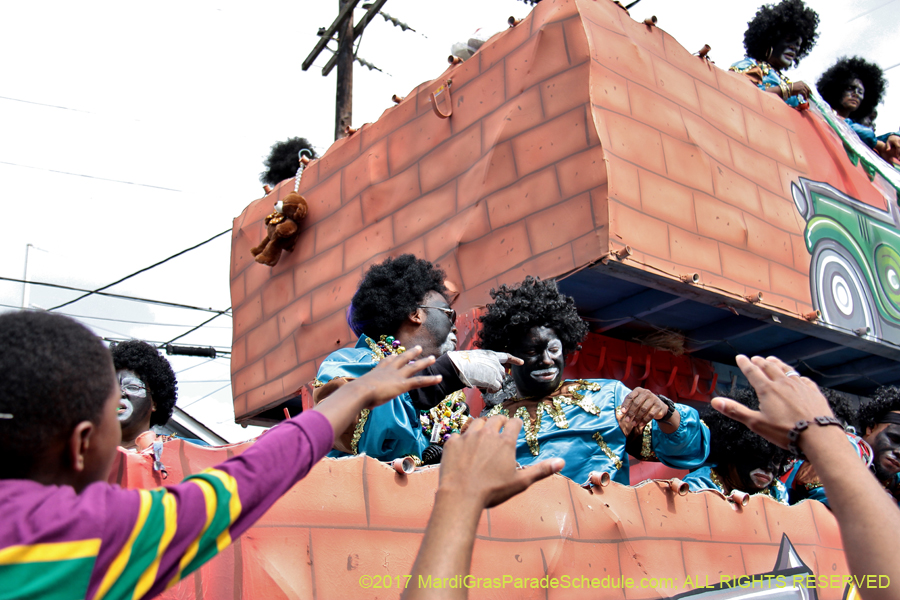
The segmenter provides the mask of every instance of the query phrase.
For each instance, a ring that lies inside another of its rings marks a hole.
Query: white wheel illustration
[[[880,327],[871,292],[855,260],[841,245],[829,240],[818,242],[814,250],[811,267],[811,277],[812,299],[814,307],[821,312],[823,323],[839,330],[856,332],[863,328],[869,328],[865,337],[872,339],[880,337],[879,333]]]

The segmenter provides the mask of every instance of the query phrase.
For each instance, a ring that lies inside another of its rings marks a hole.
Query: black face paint
[[[536,327],[531,329],[522,341],[510,349],[512,354],[522,359],[525,364],[512,366],[512,373],[516,386],[521,397],[542,397],[550,394],[556,389],[562,379],[565,360],[562,344],[554,331],[546,327]]]
[[[900,424],[892,423],[887,423],[885,427],[872,437],[866,436],[873,450],[873,468],[878,479],[885,481],[891,478],[900,471]]]

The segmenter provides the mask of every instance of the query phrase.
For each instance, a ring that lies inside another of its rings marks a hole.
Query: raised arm
[[[815,468],[822,483],[827,490],[831,508],[838,520],[850,573],[858,578],[868,575],[886,575],[893,581],[900,581],[900,561],[895,552],[896,532],[900,530],[900,510],[873,476],[864,466],[839,427],[817,425],[813,423],[799,435],[798,446]],[[712,402],[713,408],[743,423],[755,432],[783,448],[788,448],[788,435],[799,421],[812,421],[816,417],[833,415],[829,406],[813,381],[799,376],[787,365],[776,358],[747,357],[739,354],[737,363],[759,395],[760,411],[754,411],[726,398],[715,398]],[[863,588],[859,590],[864,600],[886,600],[900,598],[900,587],[889,586],[884,588]]]
[[[475,419],[462,436],[455,435],[445,444],[440,473],[440,481],[433,510],[407,587],[403,595],[403,600],[459,600],[467,597],[467,590],[464,586],[456,589],[439,589],[425,585],[428,579],[464,577],[469,573],[477,526],[483,510],[497,505],[528,488],[533,483],[561,470],[565,463],[559,458],[547,460],[523,469],[516,469],[515,455],[516,441],[523,422],[517,419],[508,420],[503,416],[495,416],[488,420]]]

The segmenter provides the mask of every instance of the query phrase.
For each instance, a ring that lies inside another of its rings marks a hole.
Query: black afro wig
[[[407,317],[416,311],[428,292],[433,291],[446,297],[447,289],[444,284],[446,276],[443,270],[426,260],[417,258],[411,254],[405,254],[395,258],[388,258],[384,262],[372,266],[366,273],[352,300],[348,319],[351,329],[358,335],[365,334],[376,339],[382,335],[394,336],[400,326]]]
[[[284,180],[295,176],[299,166],[299,151],[305,148],[310,154],[310,160],[317,158],[317,154],[308,140],[300,137],[294,137],[282,142],[275,143],[271,148],[269,155],[263,163],[267,170],[260,174],[260,181],[266,184],[275,185]]]
[[[872,428],[879,424],[881,418],[889,412],[900,411],[900,388],[892,386],[878,388],[870,401],[861,404],[858,413],[858,419],[860,427],[859,434],[864,436],[868,428]]]
[[[167,359],[160,355],[156,348],[145,342],[137,340],[131,340],[110,346],[115,370],[130,370],[136,373],[147,385],[157,410],[151,413],[150,425],[164,425],[172,415],[177,398],[177,383],[175,374]]]
[[[819,93],[828,104],[836,110],[840,108],[843,95],[852,79],[859,79],[865,88],[865,94],[858,108],[849,116],[855,121],[860,121],[871,114],[877,105],[881,103],[886,86],[886,81],[881,68],[877,65],[855,56],[855,57],[842,57],[833,65],[821,75],[816,84]]]
[[[531,328],[544,326],[554,330],[563,345],[563,351],[567,354],[576,350],[588,331],[588,327],[578,315],[573,298],[564,295],[559,292],[555,281],[535,279],[529,276],[516,287],[501,286],[499,290],[491,290],[490,294],[494,302],[487,305],[487,313],[480,318],[482,328],[476,346],[496,351],[509,351],[525,338]]]
[[[754,17],[749,23],[744,35],[744,45],[747,56],[760,61],[767,61],[771,49],[780,42],[791,38],[802,37],[802,42],[795,59],[795,65],[811,51],[815,44],[818,35],[816,31],[819,20],[818,14],[810,8],[806,7],[802,0],[783,0],[777,4],[768,4],[760,7]]]
[[[852,403],[846,395],[828,388],[820,387],[820,391],[826,398],[835,416],[846,425],[855,427],[856,413],[855,409]]]
[[[710,429],[710,461],[718,466],[738,464],[756,464],[763,465],[768,461],[784,464],[789,460],[789,454],[748,429],[745,425],[711,409],[702,419]],[[758,410],[759,406],[758,398],[753,388],[737,388],[728,396],[752,410]]]

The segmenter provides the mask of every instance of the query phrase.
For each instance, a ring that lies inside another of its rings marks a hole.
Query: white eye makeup
[[[559,358],[562,354],[562,346],[560,340],[551,340],[545,350],[550,358],[554,359]]]

